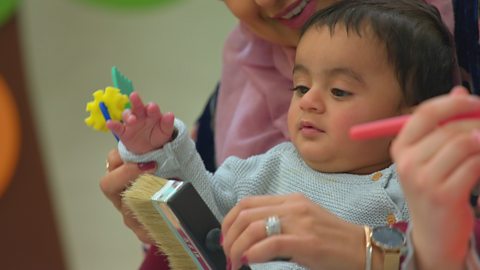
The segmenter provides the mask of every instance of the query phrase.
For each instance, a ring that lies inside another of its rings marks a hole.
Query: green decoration
[[[16,7],[18,1],[16,0],[0,0],[0,26],[4,24],[10,17],[13,13],[13,12]]]
[[[109,6],[121,8],[143,8],[156,6],[160,5],[173,3],[178,2],[180,1],[178,0],[81,0],[88,2],[105,6]]]

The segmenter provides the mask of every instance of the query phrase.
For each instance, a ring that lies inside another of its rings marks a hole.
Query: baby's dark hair
[[[397,79],[403,91],[407,105],[415,105],[429,98],[449,92],[458,81],[458,69],[452,35],[442,21],[437,9],[421,0],[343,0],[325,9],[319,11],[308,20],[301,32],[302,36],[309,28],[328,26],[332,35],[337,24],[344,25],[348,33],[354,30],[360,37],[366,26],[370,27],[373,33],[381,42],[385,43],[388,60],[395,70]]]

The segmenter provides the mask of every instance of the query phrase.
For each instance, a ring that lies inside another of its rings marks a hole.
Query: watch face
[[[389,227],[378,227],[373,229],[372,234],[372,239],[378,244],[387,249],[397,249],[402,247],[405,243],[405,239],[404,234],[397,229]]]

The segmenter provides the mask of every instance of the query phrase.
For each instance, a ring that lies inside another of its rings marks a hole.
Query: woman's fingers
[[[257,263],[269,261],[277,259],[278,260],[287,260],[307,266],[307,258],[311,257],[318,258],[322,255],[318,254],[312,254],[319,250],[312,247],[311,243],[313,239],[319,240],[318,239],[304,235],[283,234],[281,235],[273,236],[257,243],[249,248],[243,255],[244,259],[249,263]],[[321,241],[317,241],[317,245],[321,245]]]
[[[468,113],[480,109],[480,99],[471,95],[463,94],[462,88],[457,87],[454,91],[455,94],[433,98],[420,106],[418,108],[402,130],[397,138],[392,150],[394,154],[402,150],[406,146],[412,145],[436,128],[445,120],[462,113]]]
[[[101,178],[100,187],[102,191],[109,200],[113,203],[115,207],[119,210],[121,209],[121,194],[140,173],[138,168],[136,164],[130,163],[132,164],[125,164],[111,171]]]
[[[349,256],[349,260],[339,263],[338,257],[345,257],[345,254],[356,254],[358,250],[364,243],[364,233],[362,227],[342,220],[306,198],[298,196],[295,200],[286,202],[280,205],[261,207],[255,212],[251,208],[249,214],[256,215],[263,218],[256,219],[252,217],[244,218],[246,220],[254,220],[245,226],[239,226],[244,228],[238,236],[232,242],[230,249],[226,254],[229,258],[234,270],[244,264],[266,262],[271,260],[285,258],[313,269],[350,269],[357,268],[363,257]],[[274,215],[278,216],[281,230],[280,234],[267,236],[266,229],[266,219]],[[233,231],[237,222],[242,223],[241,218],[236,220],[229,232]],[[354,249],[354,253],[349,252]]]
[[[474,120],[467,120],[453,122],[436,129],[415,144],[409,146],[405,146],[401,153],[399,151],[393,156],[397,165],[403,187],[407,190],[412,191],[415,193],[433,192],[438,189],[442,188],[443,184],[449,181],[449,176],[463,163],[472,156],[480,154],[480,121]]]
[[[444,182],[448,176],[464,159],[478,151],[480,143],[476,143],[471,130],[480,129],[480,121],[476,119],[467,119],[459,121],[454,121],[438,126],[447,119],[462,113],[471,112],[480,108],[480,100],[467,94],[463,88],[459,87],[453,90],[451,95],[435,98],[420,105],[399,135],[393,142],[391,149],[392,156],[397,166],[404,188],[414,188],[415,192],[428,191]],[[416,183],[409,184],[410,180]]]
[[[428,171],[428,176],[424,175],[425,179],[429,179],[430,184],[440,187],[449,182],[448,179],[451,174],[469,158],[472,156],[480,154],[480,133],[475,130],[467,132],[460,132],[458,135],[453,137],[442,146],[438,147],[437,152],[425,165],[423,169],[424,171]]]
[[[280,204],[273,204],[275,205],[270,205],[251,208],[244,209],[239,213],[229,229],[227,233],[223,234],[223,247],[225,251],[229,255],[233,253],[231,249],[232,245],[235,244],[238,251],[239,244],[243,244],[244,247],[246,243],[251,242],[250,236],[258,240],[266,237],[265,228],[265,220],[270,216],[276,215],[281,218],[282,214],[286,209]],[[256,226],[252,227],[253,223]]]
[[[107,160],[109,168],[107,174],[102,177],[100,181],[100,187],[105,196],[111,201],[118,210],[121,210],[121,194],[130,184],[133,181],[141,174],[155,171],[156,164],[153,162],[137,164],[133,163],[123,163],[117,150],[113,150],[109,152]]]
[[[468,200],[472,190],[480,180],[480,154],[472,155],[456,168],[456,170],[450,175],[449,179],[444,186],[444,194],[449,194],[455,196],[462,197]]]
[[[285,203],[292,204],[297,201],[307,200],[302,194],[290,194],[288,195],[267,195],[250,197],[243,199],[233,208],[230,211],[225,217],[222,223],[223,246],[225,251],[229,253],[232,244],[251,222],[258,220],[264,220],[269,216],[276,215],[280,216],[285,210]]]
[[[306,223],[301,220],[305,218],[302,214],[295,211],[296,206],[295,202],[293,205],[289,205],[286,207],[281,205],[264,207],[253,209],[245,213],[244,218],[238,218],[231,228],[227,237],[231,237],[234,233],[238,233],[238,235],[234,235],[229,251],[225,253],[231,260],[233,266],[239,266],[243,263],[244,256],[251,247],[268,240],[280,236],[294,235],[298,237],[299,236],[309,234],[305,232],[312,232],[312,227],[306,226],[306,224],[310,225],[313,223]],[[267,219],[274,216],[278,218],[278,224],[280,228],[280,234],[267,235]],[[241,228],[241,230],[237,232],[236,228]],[[305,217],[310,219],[310,216]],[[279,257],[278,254],[274,256]]]
[[[469,133],[476,128],[480,129],[480,120],[470,120],[466,120],[451,122],[442,126],[433,128],[429,133],[424,134],[424,137],[416,142],[415,144],[398,146],[402,141],[394,141],[394,148],[401,148],[401,150],[395,152],[394,156],[409,149],[413,149],[415,151],[415,155],[411,155],[412,162],[417,167],[421,167],[417,164],[423,164],[429,161],[433,156],[437,154],[439,149],[443,147],[459,136]]]
[[[133,181],[141,174],[155,171],[157,163],[153,162],[134,164],[136,163],[123,163],[117,150],[110,151],[107,158],[108,170],[107,174],[100,180],[100,188],[105,195],[112,203],[118,211],[122,214],[124,222],[136,235],[142,242],[153,244],[153,242],[141,224],[131,215],[131,211],[122,204],[122,199],[121,194],[130,184]]]
[[[108,153],[107,157],[107,161],[106,161],[108,165],[107,167],[107,171],[109,172],[117,168],[123,164],[123,161],[120,156],[117,149],[113,149]]]
[[[225,217],[222,223],[222,231],[223,235],[227,234],[232,224],[235,220],[239,214],[241,212],[247,209],[254,208],[262,206],[276,205],[280,204],[284,202],[290,198],[292,199],[294,198],[290,197],[295,195],[277,195],[275,196],[266,195],[262,196],[256,196],[250,197],[243,199],[234,207],[233,207]]]
[[[256,243],[261,241],[266,238],[265,227],[265,221],[260,219],[252,222],[246,226],[245,230],[243,230],[241,234],[235,239],[235,241],[231,247],[230,251],[226,254],[228,258],[230,258],[232,265],[232,269],[237,269],[243,264],[242,259],[245,252],[252,245]]]
[[[241,264],[241,259],[244,252],[253,244],[266,238],[266,219],[270,216],[276,216],[281,219],[287,208],[284,203],[288,201],[290,205],[295,201],[299,200],[299,198],[304,199],[303,195],[293,194],[292,195],[274,196],[263,196],[251,197],[241,200],[228,214],[222,224],[223,248],[227,257],[231,260],[232,266],[239,267]]]

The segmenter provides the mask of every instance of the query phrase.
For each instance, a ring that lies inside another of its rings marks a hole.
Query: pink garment
[[[474,227],[474,231],[475,247],[478,254],[480,254],[480,219],[476,218],[475,220]]]
[[[436,6],[439,11],[445,24],[447,25],[451,33],[453,33],[454,29],[454,18],[452,0],[426,0],[426,2],[430,4]]]
[[[139,270],[168,270],[170,269],[167,256],[163,253],[159,251],[155,245],[151,245],[148,250],[142,263],[139,268]]]
[[[239,25],[231,33],[225,43],[223,55],[223,65],[222,74],[215,118],[215,143],[217,164],[221,164],[228,156],[235,156],[243,158],[262,153],[279,143],[288,140],[288,134],[286,121],[288,108],[292,94],[289,90],[292,86],[292,73],[295,49],[272,44],[257,37],[244,26]]]

